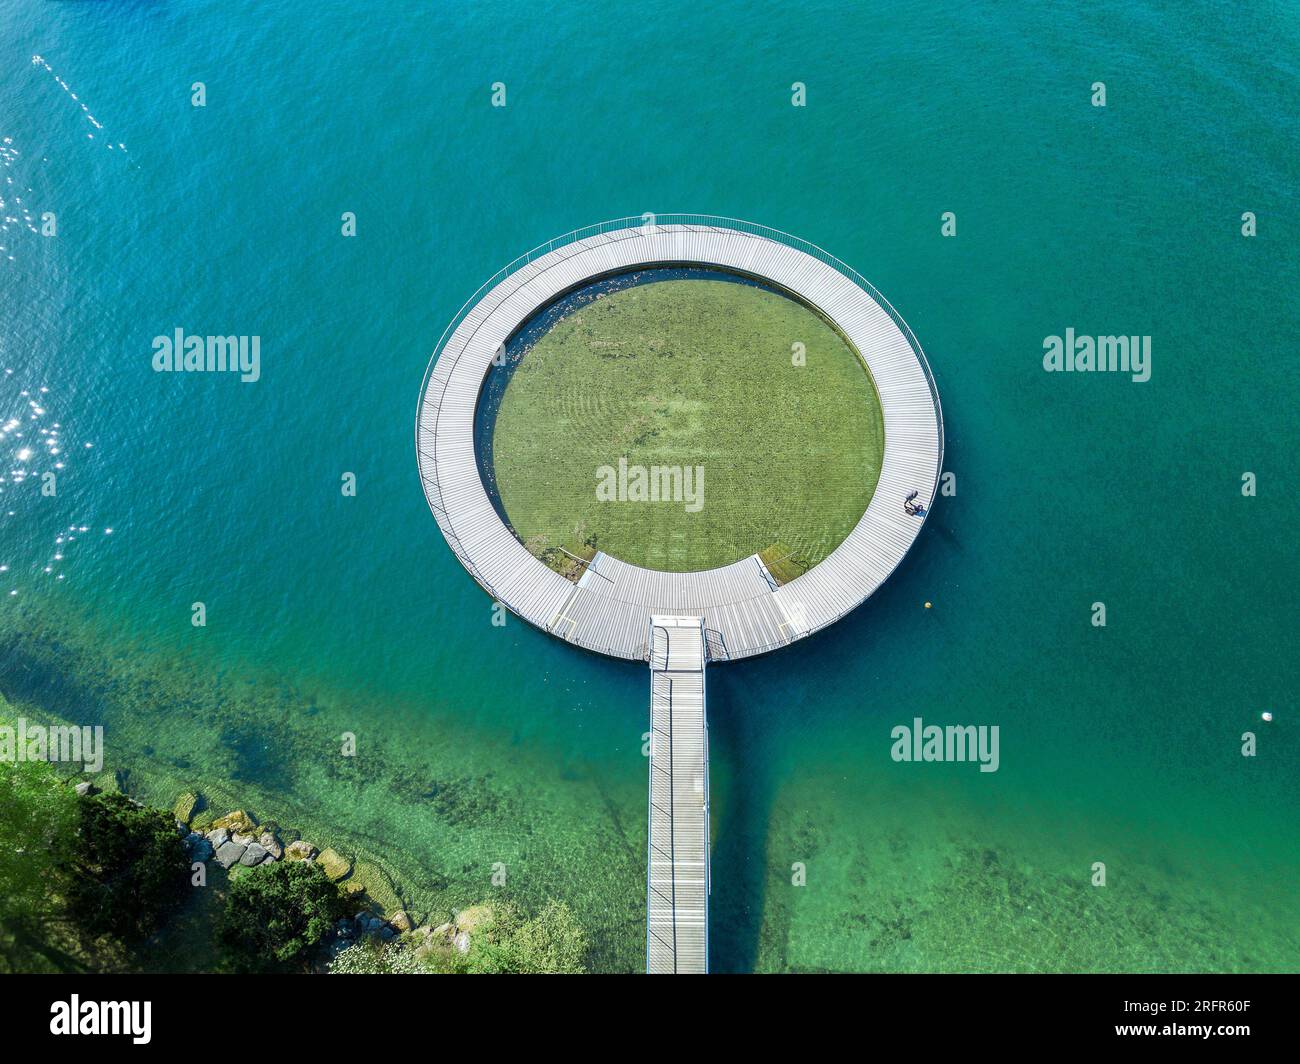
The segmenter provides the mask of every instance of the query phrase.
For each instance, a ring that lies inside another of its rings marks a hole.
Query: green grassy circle
[[[581,572],[573,557],[588,558],[598,549],[629,563],[674,572],[710,569],[759,552],[782,583],[819,562],[842,541],[861,518],[878,480],[884,448],[883,416],[875,386],[861,360],[837,330],[804,304],[766,288],[724,280],[688,278],[656,281],[602,294],[565,315],[523,353],[508,382],[492,430],[493,466],[498,497],[511,525],[532,553],[568,576]],[[638,466],[672,497],[651,502],[638,499]],[[619,485],[620,458],[627,463],[626,491]]]

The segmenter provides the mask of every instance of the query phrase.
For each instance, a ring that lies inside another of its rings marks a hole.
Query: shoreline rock
[[[328,847],[319,853],[315,860],[322,868],[330,880],[336,882],[347,876],[352,870],[352,861],[333,849]]]
[[[436,932],[401,905],[401,900],[378,866],[354,864],[353,859],[331,847],[320,849],[291,830],[283,833],[292,841],[281,843],[279,826],[271,821],[263,825],[243,808],[218,817],[199,791],[188,791],[178,796],[171,810],[178,835],[189,860],[196,863],[215,862],[228,872],[283,860],[317,863],[343,894],[367,901],[373,907],[359,911],[354,918],[337,921],[332,951],[366,937],[385,943],[410,934],[426,945],[441,937],[448,948],[468,949],[469,933],[482,906],[464,910],[471,928],[446,923]],[[118,777],[105,772],[100,778],[108,787],[86,780],[74,784],[78,796],[89,796],[111,790],[120,792]]]
[[[403,907],[402,898],[381,865],[359,863],[330,846],[320,850],[291,828],[283,831],[273,820],[262,824],[246,810],[238,809],[219,817],[200,790],[188,790],[178,795],[170,810],[154,805],[162,813],[170,812],[180,842],[190,863],[218,863],[226,872],[284,860],[317,863],[342,893],[372,905],[353,918],[338,920],[330,949],[333,954],[364,937],[385,943],[406,937],[426,948],[439,939],[446,948],[468,949],[469,929],[455,924],[444,924],[436,930],[422,921],[430,914],[414,914]],[[93,779],[69,780],[79,798],[104,793],[126,794],[124,771],[105,771]],[[464,910],[472,927],[475,923],[474,914],[485,906]],[[134,805],[144,807],[144,803],[132,798]]]
[[[240,864],[248,867],[254,867],[270,857],[268,851],[257,842],[250,842],[246,846],[242,855],[239,861]]]
[[[212,826],[216,829],[226,828],[233,834],[247,835],[254,838],[258,832],[258,823],[246,811],[238,810],[214,821]]]
[[[291,842],[285,852],[285,856],[290,860],[310,860],[314,858],[318,852],[316,847],[302,840],[296,840]]]
[[[197,792],[186,792],[178,797],[173,807],[172,813],[176,819],[186,824],[190,823],[195,815],[202,807],[202,798]]]
[[[215,860],[227,871],[242,859],[247,847],[231,841],[226,841],[215,849]]]

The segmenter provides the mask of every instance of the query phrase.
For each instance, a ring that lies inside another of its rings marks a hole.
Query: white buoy
[[[1273,714],[1268,711],[1264,711],[1261,715],[1263,720],[1266,722],[1271,722],[1273,718]]]

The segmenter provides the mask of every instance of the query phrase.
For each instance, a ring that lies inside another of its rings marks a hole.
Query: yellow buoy
[[[930,601],[926,601],[924,605],[926,609],[930,609],[932,605]]]

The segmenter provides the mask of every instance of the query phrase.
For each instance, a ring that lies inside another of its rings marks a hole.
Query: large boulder
[[[252,836],[257,835],[257,821],[249,814],[241,809],[218,819],[213,822],[213,827],[218,829],[225,828],[234,833]]]
[[[228,841],[216,848],[215,855],[216,860],[224,869],[229,869],[243,858],[246,847],[232,841]]]
[[[274,833],[264,830],[259,836],[257,840],[260,846],[266,850],[272,860],[280,860],[283,855],[284,850]]]
[[[97,789],[92,781],[86,780],[76,784],[74,789],[76,794],[80,797],[90,797],[97,793]]]
[[[323,869],[330,880],[337,881],[348,875],[352,868],[352,861],[331,848],[326,848],[317,856],[316,861]]]
[[[219,848],[230,840],[230,833],[227,829],[221,828],[207,832],[206,837],[215,849]]]
[[[201,803],[200,796],[194,792],[186,792],[178,797],[173,807],[173,814],[176,819],[189,825],[195,813],[199,810]]]
[[[414,925],[409,913],[404,910],[399,910],[390,918],[389,923],[397,932],[404,932],[412,930]]]
[[[268,855],[267,850],[258,843],[252,842],[246,846],[243,854],[240,859],[240,864],[250,867],[256,866],[264,861]]]
[[[286,857],[290,860],[308,860],[315,856],[317,852],[316,848],[308,842],[301,840],[297,840],[289,844],[286,851]]]

